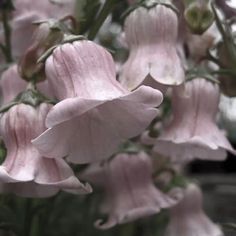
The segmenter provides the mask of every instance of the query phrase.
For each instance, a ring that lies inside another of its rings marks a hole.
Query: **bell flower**
[[[159,212],[164,208],[168,208],[176,204],[182,196],[182,192],[179,188],[174,190],[169,194],[165,194],[156,188],[152,181],[151,174],[152,176],[151,160],[143,151],[138,154],[118,154],[110,161],[103,164],[93,164],[84,171],[80,177],[85,180],[90,182],[98,187],[102,187],[105,191],[105,197],[100,210],[104,213],[109,214],[108,221],[98,220],[95,222],[95,226],[100,229],[107,229],[119,224],[130,222],[142,218],[150,216]]]
[[[0,103],[1,105],[5,105],[15,99],[16,96],[20,93],[25,90],[27,86],[27,82],[23,80],[20,76],[18,72],[17,65],[14,65],[10,67],[5,71],[4,71],[1,77],[0,84],[1,101]],[[41,93],[42,93],[46,96],[52,98],[53,96],[51,89],[47,81],[44,81],[37,84],[37,87]]]
[[[220,93],[218,85],[204,79],[199,78],[190,81],[186,83],[186,94],[183,96],[181,89],[175,89],[172,96],[173,118],[169,125],[165,128],[161,134],[155,142],[154,151],[169,157],[175,161],[190,161],[195,158],[210,160],[225,160],[228,151],[235,153],[232,147],[222,131],[218,128],[215,121],[218,109]]]
[[[115,66],[111,55],[102,47],[90,41],[85,40],[82,40],[65,44],[56,48],[51,56],[46,60],[46,72],[48,80],[56,97],[62,101],[55,105],[48,114],[46,120],[46,126],[50,128],[32,142],[44,156],[55,158],[58,157],[66,157],[68,161],[75,163],[87,163],[101,160],[108,157],[118,150],[118,146],[123,141],[129,138],[139,135],[150,123],[156,115],[158,110],[154,108],[162,102],[162,95],[159,91],[146,86],[142,86],[134,92],[130,92],[122,87],[116,80],[115,73]]]
[[[166,86],[179,85],[184,82],[184,71],[179,57],[177,51],[178,29],[178,18],[175,11],[169,7],[159,4],[147,10],[145,7],[140,7],[132,11],[127,17],[125,21],[124,30],[126,39],[130,52],[129,57],[123,66],[119,79],[122,85],[131,90],[135,89],[142,84],[151,84],[153,87],[158,88],[162,91],[165,91]]]
[[[63,159],[48,159],[40,155],[36,148],[32,144],[30,140],[45,130],[44,120],[51,106],[50,104],[42,103],[39,107],[35,108],[29,105],[23,104],[15,105],[2,115],[0,119],[0,132],[4,141],[7,151],[7,155],[4,161],[0,167],[0,171],[1,191],[12,192],[18,195],[28,197],[46,197],[54,195],[60,190],[62,190],[74,193],[87,193],[91,191],[90,185],[84,185],[74,176],[73,172]]]
[[[170,210],[170,221],[166,231],[165,236],[219,236],[223,236],[223,233],[220,228],[209,219],[204,212],[202,208],[202,193],[200,189],[197,185],[193,184],[189,184],[187,188],[183,199],[176,205]]]

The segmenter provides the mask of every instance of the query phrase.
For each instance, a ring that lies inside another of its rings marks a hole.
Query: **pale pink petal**
[[[92,109],[100,106],[107,102],[115,102],[115,100],[95,100],[89,99],[77,98],[69,98],[62,101],[55,105],[50,111],[46,119],[46,126],[51,127],[60,123],[74,118],[74,117],[82,115]],[[136,90],[128,95],[117,98],[118,101],[129,102],[141,103],[145,105],[149,105],[156,107],[160,105],[162,101],[162,94],[158,91],[146,86],[142,86]]]
[[[47,59],[46,66],[46,72],[49,82],[52,86],[56,97],[63,100],[54,106],[46,118],[46,124],[49,129],[32,142],[44,156],[54,158],[67,156],[67,160],[76,163],[85,163],[104,159],[113,154],[124,140],[138,135],[147,127],[157,114],[155,107],[159,106],[162,101],[162,96],[161,92],[150,87],[143,86],[135,91],[130,92],[122,87],[115,77],[115,69],[114,62],[110,54],[102,47],[91,41],[81,40],[72,43],[65,44],[56,48],[51,56]]]
[[[0,82],[1,98],[2,98],[1,105],[5,105],[10,102],[21,92],[26,88],[27,84],[24,80],[20,78],[17,68],[17,65],[14,65],[10,67],[10,68],[3,72]]]
[[[142,7],[137,8],[130,13],[126,19],[124,29],[127,43],[130,50],[129,58],[128,59],[121,69],[120,77],[119,79],[122,85],[123,85],[130,90],[134,89],[143,84],[147,85],[146,79],[150,76],[153,80],[153,85],[164,92],[161,88],[161,86],[179,85],[184,82],[184,73],[182,64],[177,52],[178,21],[176,13],[172,9],[158,3],[156,6],[149,9]]]
[[[107,99],[111,99],[126,93],[128,93],[115,79],[116,74],[114,62],[110,53],[100,46],[91,41],[83,40],[73,42],[73,44],[65,44],[55,49],[52,55],[46,62],[46,72],[50,83],[54,90],[56,97],[61,100],[66,98],[78,96],[82,98],[103,100]]]
[[[154,119],[157,113],[155,109],[147,107],[145,104],[133,102],[130,94],[126,97],[124,97],[110,101],[88,111],[80,116],[75,116],[71,113],[72,118],[65,121],[50,128],[37,138],[32,141],[33,143],[42,154],[48,157],[54,157],[54,158],[66,156],[68,160],[77,163],[84,163],[107,158],[112,152],[117,150],[119,144],[125,139],[136,136],[145,129],[148,123],[153,119]],[[77,111],[80,111],[80,106],[72,108]],[[156,101],[160,101],[158,92]],[[64,117],[58,112],[60,118]],[[76,98],[74,99],[81,100],[80,98]],[[54,148],[56,144],[58,147]]]
[[[174,90],[172,100],[173,114],[173,118],[171,122],[163,131],[156,141],[154,150],[159,153],[170,157],[177,161],[190,161],[196,158],[210,160],[216,160],[220,161],[225,159],[228,151],[232,153],[236,153],[222,131],[218,128],[215,120],[218,109],[219,99],[219,87],[211,82],[207,81],[204,79],[195,79],[185,84],[186,96],[183,96],[182,91],[178,89]]]
[[[37,193],[36,197],[43,197],[48,196],[61,190],[62,190],[74,193],[86,193],[91,192],[91,187],[88,185],[83,185],[73,174],[73,172],[63,159],[58,160],[45,158],[41,156],[35,147],[31,143],[31,139],[37,136],[37,135],[45,130],[44,120],[51,106],[48,104],[42,104],[37,108],[36,108],[23,104],[12,106],[6,113],[4,113],[0,120],[0,131],[7,149],[7,156],[0,168],[0,178],[5,187],[6,191],[8,189],[17,194],[24,196],[32,196]],[[43,192],[45,191],[51,187],[52,188],[49,192]],[[22,189],[19,187],[23,182]],[[30,188],[25,193],[26,188]]]
[[[33,33],[37,27],[36,25],[32,24],[32,23],[37,21],[43,18],[41,15],[37,14],[37,12],[26,12],[26,13],[15,18],[12,23],[12,36],[11,38],[12,50],[14,58],[18,59],[20,58],[31,43]]]
[[[19,74],[18,70],[17,65],[12,65],[12,66],[7,69],[7,70],[3,72],[2,77],[0,81],[1,100],[1,104],[2,106],[13,101],[17,96],[27,88],[27,82],[22,79]],[[41,93],[50,98],[53,98],[54,96],[50,87],[47,80],[37,83],[37,87]]]

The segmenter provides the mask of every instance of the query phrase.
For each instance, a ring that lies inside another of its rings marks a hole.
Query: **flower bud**
[[[214,20],[214,14],[211,9],[210,6],[210,1],[208,0],[198,0],[196,1],[189,1],[191,2],[185,9],[184,15],[188,26],[191,31],[196,34],[201,34],[205,32],[212,24]]]
[[[38,28],[35,32],[31,46],[27,49],[22,58],[20,62],[19,67],[20,74],[23,79],[27,81],[41,81],[45,79],[44,68],[44,67],[43,63],[38,63],[38,60],[43,53],[51,47],[58,43],[62,41],[63,37],[63,32],[60,26],[60,21],[49,20],[47,21],[39,22]]]

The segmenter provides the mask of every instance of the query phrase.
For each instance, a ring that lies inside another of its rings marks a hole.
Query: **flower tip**
[[[81,190],[78,191],[79,194],[89,194],[93,192],[93,189],[89,183],[84,183],[83,185],[82,183]]]
[[[96,220],[94,224],[95,228],[102,230],[106,230],[112,228],[114,225],[115,227],[115,222],[113,221],[109,222],[108,220],[108,222],[104,222],[104,220],[100,219],[98,220]]]

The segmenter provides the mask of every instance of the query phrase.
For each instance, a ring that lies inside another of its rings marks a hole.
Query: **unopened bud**
[[[191,2],[186,8],[184,14],[185,19],[189,28],[193,33],[197,34],[201,34],[205,32],[212,24],[214,20],[214,15],[210,7],[210,5],[209,0],[207,1],[202,1],[198,0],[198,1]]]
[[[33,46],[29,48],[28,48],[26,52],[22,58],[19,64],[19,68],[18,66],[20,76],[25,80],[28,81],[37,81],[37,82],[41,81],[45,79],[44,72],[44,68],[43,64],[39,63],[38,65],[37,61],[38,59],[38,55],[37,48]]]
[[[31,46],[27,49],[20,62],[19,67],[19,72],[22,78],[23,78],[27,81],[34,81],[38,82],[44,80],[45,78],[44,71],[44,67],[43,63],[38,63],[38,60],[48,49],[62,41],[63,37],[63,30],[61,27],[60,22],[52,20],[47,20],[49,21],[38,22],[35,24],[39,24],[38,28],[33,38],[33,42]]]

